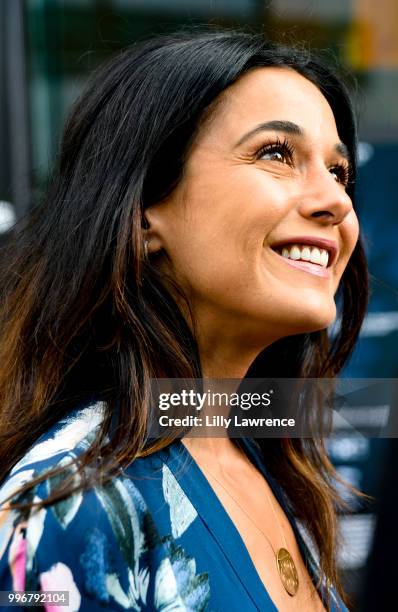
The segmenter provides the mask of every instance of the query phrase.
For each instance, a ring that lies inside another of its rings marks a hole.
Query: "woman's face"
[[[264,345],[281,337],[325,328],[334,320],[336,313],[334,296],[343,272],[358,239],[358,221],[346,189],[349,167],[345,146],[340,141],[333,113],[327,101],[315,85],[294,71],[286,68],[260,68],[252,70],[224,92],[209,121],[205,122],[191,150],[181,182],[166,200],[147,209],[149,250],[163,248],[158,264],[179,282],[187,293],[200,331],[218,338],[223,334],[253,345]]]

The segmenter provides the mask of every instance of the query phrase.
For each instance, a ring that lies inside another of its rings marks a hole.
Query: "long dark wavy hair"
[[[102,457],[101,479],[112,476],[117,469],[170,443],[165,439],[148,442],[147,425],[150,408],[150,379],[159,377],[201,378],[201,365],[192,326],[187,322],[156,269],[144,255],[144,209],[168,195],[179,182],[191,145],[202,123],[217,102],[218,95],[254,67],[291,67],[316,85],[332,107],[340,137],[350,151],[353,179],[347,190],[353,202],[356,165],[356,126],[346,85],[321,60],[313,58],[304,48],[270,44],[262,35],[231,31],[200,31],[157,37],[130,47],[99,70],[74,105],[65,126],[59,156],[45,199],[35,206],[28,220],[21,223],[1,257],[0,382],[0,477],[4,478],[36,439],[65,414],[95,397],[105,403],[105,420],[91,448],[79,458],[81,471]],[[336,565],[336,492],[333,485],[336,475],[320,439],[259,440],[268,468],[287,493],[292,512],[303,521],[318,548],[323,575],[341,591]],[[249,370],[248,377],[335,377],[354,348],[367,304],[367,267],[360,239],[343,274],[339,290],[341,299],[338,331],[330,339],[326,330],[281,339],[262,352]],[[76,485],[64,479],[62,488],[42,503],[50,504],[72,493]]]

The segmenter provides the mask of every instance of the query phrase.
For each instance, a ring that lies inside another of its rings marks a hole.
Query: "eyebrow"
[[[254,136],[264,131],[276,131],[300,137],[304,137],[305,133],[302,127],[295,123],[287,120],[271,120],[271,121],[260,123],[251,130],[242,136],[239,141],[235,144],[235,148],[241,145]],[[349,162],[351,161],[350,155],[347,147],[343,142],[339,142],[334,145],[334,150]]]

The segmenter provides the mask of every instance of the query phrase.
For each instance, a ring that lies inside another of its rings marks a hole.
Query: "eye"
[[[261,147],[261,148],[256,154],[256,159],[262,160],[264,159],[270,161],[276,161],[283,164],[287,164],[291,165],[293,162],[293,149],[286,139],[282,142],[278,139],[276,142],[270,143]]]
[[[347,187],[350,181],[350,169],[348,165],[340,164],[335,165],[329,168],[329,172],[333,175],[336,181],[340,183],[345,187]]]

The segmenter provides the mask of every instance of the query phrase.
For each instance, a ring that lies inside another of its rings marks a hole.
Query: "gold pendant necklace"
[[[250,516],[237,500],[232,496],[223,484],[206,468],[205,469],[224,490],[251,522],[262,534],[265,538],[270,546],[275,556],[276,560],[277,571],[283,586],[286,591],[290,596],[294,596],[297,592],[299,585],[298,573],[295,564],[291,555],[287,549],[286,539],[280,526],[277,516],[270,499],[267,490],[266,492],[267,498],[272,510],[284,543],[284,547],[279,548],[276,552],[268,537],[258,525],[253,520]]]
[[[277,569],[282,583],[285,589],[290,596],[294,596],[297,592],[299,584],[298,573],[292,557],[286,548],[279,548],[276,554]]]

